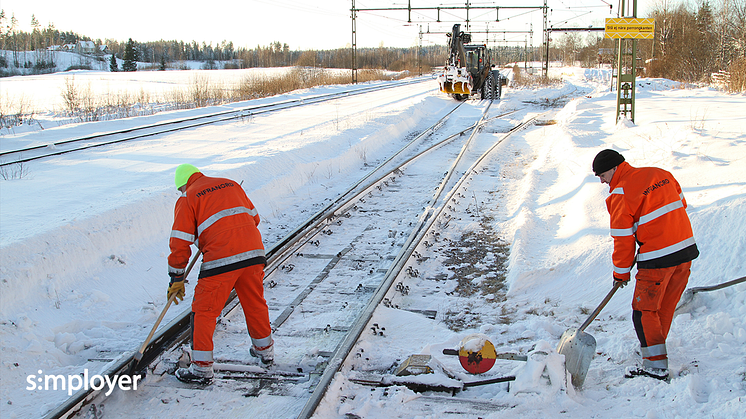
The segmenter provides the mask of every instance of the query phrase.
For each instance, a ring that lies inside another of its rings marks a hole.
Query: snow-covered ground
[[[31,374],[77,374],[92,354],[133,349],[144,338],[165,301],[167,244],[176,192],[172,185],[172,170],[182,162],[192,162],[207,173],[239,179],[263,216],[262,231],[267,246],[313,212],[318,204],[344,190],[375,163],[397,149],[410,132],[422,129],[451,107],[451,99],[439,93],[434,81],[397,91],[397,96],[353,97],[292,112],[293,125],[279,115],[190,130],[132,144],[74,154],[27,164],[20,179],[0,180],[0,411],[3,417],[39,417],[67,395],[64,391],[30,391]],[[566,83],[559,88],[505,89],[503,99],[493,112],[536,106],[546,97],[569,96],[554,117],[556,124],[536,127],[514,134],[488,164],[494,176],[478,177],[472,187],[481,210],[494,218],[493,229],[510,245],[507,300],[513,307],[507,323],[491,317],[465,331],[452,332],[439,317],[428,323],[394,309],[377,310],[373,320],[387,325],[386,348],[371,347],[370,353],[437,353],[470,333],[483,333],[502,350],[527,350],[536,344],[554,348],[563,330],[580,324],[586,316],[581,310],[594,307],[611,288],[611,243],[604,200],[609,191],[590,171],[591,160],[600,149],[615,148],[634,166],[658,166],[672,171],[683,187],[701,256],[693,263],[690,287],[715,284],[746,275],[746,183],[743,179],[746,165],[746,97],[704,88],[688,88],[667,80],[639,79],[635,123],[614,124],[615,92],[609,92],[609,72],[566,68],[558,71]],[[742,418],[746,409],[746,283],[695,297],[692,306],[675,318],[668,343],[673,380],[668,384],[644,378],[622,379],[623,368],[638,361],[638,345],[631,322],[631,286],[619,291],[588,330],[599,343],[583,391],[544,386],[523,393],[507,392],[503,384],[470,388],[467,397],[511,407],[492,416],[548,417],[647,418],[706,417]],[[421,395],[399,386],[387,392],[345,385],[327,396],[317,412],[318,417],[446,417],[444,413],[422,414]],[[72,125],[0,137],[2,147],[70,137],[173,117],[173,113],[135,119]],[[340,89],[331,87],[287,95],[295,97]],[[434,307],[448,306],[445,299],[431,302]],[[480,227],[464,223],[460,232]],[[167,320],[187,306],[170,310]],[[438,271],[437,260],[430,261],[430,270]],[[31,95],[34,84],[23,87]]]

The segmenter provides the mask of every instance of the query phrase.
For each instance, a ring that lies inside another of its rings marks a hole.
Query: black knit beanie
[[[592,164],[592,168],[596,176],[597,176],[617,166],[625,161],[624,157],[619,153],[613,150],[605,149],[598,153],[594,159]]]

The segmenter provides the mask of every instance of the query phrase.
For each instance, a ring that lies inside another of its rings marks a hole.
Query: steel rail
[[[418,135],[394,154],[376,167],[376,168],[351,186],[334,200],[318,211],[298,227],[290,232],[273,247],[278,247],[284,249],[289,249],[298,247],[294,245],[307,237],[309,232],[317,228],[323,221],[328,219],[333,216],[344,207],[346,203],[352,201],[359,195],[387,177],[396,169],[390,171],[385,174],[378,177],[364,186],[360,187],[370,178],[377,173],[378,173],[396,157],[420,140],[430,135],[436,131],[463,103],[462,101],[452,109],[442,118]],[[278,263],[272,263],[268,261],[268,267],[265,271],[265,276],[273,271],[286,257],[279,258]],[[359,187],[363,191],[354,196],[348,197]],[[288,251],[278,252],[278,256],[292,253],[292,249]]]
[[[311,217],[308,221],[315,220],[314,224],[305,224],[295,230],[303,229],[296,234],[292,233],[287,236],[292,239],[283,246],[281,251],[275,254],[265,269],[265,280],[269,279],[270,274],[280,266],[303,246],[313,240],[320,232],[323,223],[345,212],[347,207],[351,205],[379,184],[411,162],[422,157],[474,128],[479,127],[490,120],[511,114],[517,111],[510,111],[489,119],[481,121],[448,136],[444,139],[400,163],[395,167],[357,191],[355,195],[347,196],[355,191],[356,187],[400,154],[420,138],[427,135],[444,122],[461,104],[459,104],[445,116],[411,141],[391,157],[382,163],[374,170],[346,191],[335,201]],[[288,316],[285,316],[281,319],[276,319],[272,324],[275,331]],[[235,304],[223,313],[222,317],[226,317],[239,305]],[[233,290],[226,305],[230,304],[237,296]],[[306,298],[301,297],[289,305],[296,306]],[[301,293],[307,292],[308,288]]]
[[[98,134],[20,149],[0,152],[0,157],[40,150],[51,147],[98,139],[150,129],[157,129],[172,125],[192,122],[212,118],[211,120],[187,124],[182,126],[167,128],[156,131],[87,145],[25,158],[21,158],[6,162],[0,162],[0,167],[27,162],[77,151],[119,143],[216,123],[302,106],[321,103],[339,98],[352,96],[424,82],[431,80],[424,77],[419,77],[412,80],[402,81],[376,86],[369,86],[342,92],[330,93],[307,98],[293,99],[270,104],[258,105],[186,118],[177,119],[158,123]]]
[[[382,163],[367,175],[353,185],[347,190],[338,196],[338,198],[309,218],[306,222],[315,221],[313,225],[305,223],[295,229],[279,242],[287,245],[281,248],[286,249],[273,262],[269,262],[265,271],[265,277],[271,273],[299,247],[298,243],[302,242],[306,243],[312,239],[315,234],[309,234],[319,227],[322,222],[336,216],[345,209],[345,207],[379,183],[393,174],[409,163],[437,149],[465,133],[494,119],[500,118],[517,112],[517,110],[507,112],[471,125],[449,136],[419,153],[405,160],[389,171],[362,187],[356,195],[346,198],[350,194],[354,192],[366,180],[389,163],[398,155],[420,139],[434,132],[463,102],[461,102],[443,118],[424,131],[392,156]]]
[[[411,162],[422,157],[435,150],[470,130],[478,129],[488,121],[514,113],[515,109],[489,119],[481,118],[479,122],[448,136],[444,139],[400,163],[395,167],[360,190],[354,195],[347,198],[332,210],[329,205],[324,213],[324,209],[319,212],[319,217],[315,217],[318,221],[297,235],[294,235],[293,241],[283,248],[282,254],[269,263],[265,271],[265,279],[285,261],[295,253],[299,248],[308,243],[320,233],[322,222],[337,216],[345,211],[347,206],[352,204],[394,173],[402,169]],[[287,317],[288,313],[282,313],[286,315],[272,322],[273,330],[277,329]],[[419,136],[420,137],[439,125],[459,106]],[[337,202],[355,190],[354,186],[342,194]],[[223,317],[227,317],[238,304],[234,304],[231,308],[224,312]],[[307,294],[289,305],[296,306],[306,298]],[[414,139],[396,154],[397,156],[418,139]],[[376,170],[380,169],[393,159],[393,156],[377,167]],[[467,149],[472,137],[462,147],[462,152]],[[236,293],[232,291],[228,304],[236,297]],[[447,173],[453,173],[453,169],[459,162],[454,162],[451,169]],[[363,179],[366,179],[376,171],[373,171]],[[441,184],[447,183],[448,179],[444,179]],[[307,293],[309,288],[300,293]]]

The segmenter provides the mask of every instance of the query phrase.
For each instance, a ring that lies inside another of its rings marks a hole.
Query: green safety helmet
[[[201,171],[194,166],[190,164],[180,164],[176,169],[174,178],[177,189],[185,185],[193,174]]]

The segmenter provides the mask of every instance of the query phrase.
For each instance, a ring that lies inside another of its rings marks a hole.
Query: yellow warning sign
[[[653,18],[607,18],[605,24],[605,38],[620,39],[654,39],[655,22]]]

